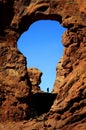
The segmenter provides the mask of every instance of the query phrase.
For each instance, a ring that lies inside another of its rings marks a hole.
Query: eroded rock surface
[[[80,130],[86,129],[86,1],[84,0],[0,0],[0,121],[5,120],[21,120],[25,119],[29,116],[28,111],[30,111],[29,104],[27,100],[29,101],[31,97],[31,90],[32,86],[28,78],[28,74],[26,64],[26,60],[22,53],[19,52],[17,48],[17,41],[21,34],[28,29],[31,24],[37,20],[46,19],[56,20],[60,22],[63,26],[67,28],[67,31],[63,35],[62,41],[64,46],[64,53],[56,69],[56,77],[55,84],[53,89],[53,93],[59,93],[55,101],[50,110],[47,114],[40,117],[42,119],[33,120],[33,119],[26,122],[26,123],[22,122],[18,125],[17,123],[13,124],[8,123],[8,125],[4,124],[0,124],[0,129],[7,130],[11,129],[14,130],[20,129],[25,130],[30,129],[30,130],[34,129],[38,129],[42,130],[45,128],[48,130],[56,129],[59,130],[78,130],[80,127]]]
[[[39,85],[41,82],[41,80],[42,72],[36,68],[29,68],[27,69],[28,73],[28,79],[30,80],[32,88],[31,91],[32,89],[32,93],[42,92],[41,91],[41,89]]]

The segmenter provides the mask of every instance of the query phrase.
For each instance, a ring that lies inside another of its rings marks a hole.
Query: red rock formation
[[[21,123],[18,128],[26,129],[24,130],[31,129],[38,129],[42,130],[45,128],[48,130],[56,129],[59,130],[78,130],[80,127],[80,130],[86,129],[86,72],[86,17],[86,0],[13,0],[1,0],[0,3],[0,60],[0,120],[19,120],[27,118],[27,111],[31,110],[27,102],[27,98],[29,102],[31,91],[31,87],[30,82],[28,79],[26,64],[26,60],[24,56],[19,52],[17,48],[16,43],[20,35],[29,28],[30,25],[35,21],[43,19],[47,19],[56,20],[60,22],[63,26],[67,28],[67,31],[63,35],[62,41],[64,46],[64,53],[62,58],[60,62],[57,66],[57,74],[53,91],[55,93],[59,93],[50,111],[47,115],[40,117],[40,119],[29,121],[25,124]],[[0,125],[1,129],[3,128],[10,129],[11,125],[7,127]],[[16,123],[15,128],[16,129],[18,125]]]
[[[86,60],[85,56],[86,52],[86,41],[84,41],[85,37],[86,37],[85,35],[86,29],[84,28],[80,28],[82,29],[71,30],[66,32],[63,37],[63,44],[66,44],[67,48],[66,46],[65,49],[62,62],[61,65],[63,68],[63,70],[61,70],[61,74],[64,74],[61,76],[64,76],[64,79],[61,78],[62,80],[61,85],[60,83],[58,87],[58,81],[60,77],[59,77],[58,73],[59,71],[57,71],[58,79],[57,77],[56,83],[57,85],[55,87],[57,86],[58,89],[54,89],[55,90],[53,91],[58,93],[58,96],[54,103],[54,104],[51,109],[51,111],[53,111],[59,114],[59,118],[61,118],[57,121],[61,123],[58,123],[57,128],[60,128],[64,126],[64,130],[67,129],[69,130],[71,128],[68,126],[74,127],[74,125],[78,125],[82,120],[83,122],[85,121],[86,111],[85,112],[86,106],[85,100],[86,96],[86,70],[85,68],[86,64]],[[67,41],[65,39],[64,38],[66,34]],[[70,42],[70,44],[69,45],[68,38]],[[68,45],[67,47],[67,43],[68,42]],[[59,70],[59,68],[57,69]],[[71,34],[73,35],[70,35]],[[76,37],[78,38],[75,38]]]
[[[41,92],[41,90],[39,85],[41,82],[41,80],[42,72],[36,68],[29,68],[27,69],[28,73],[28,77],[31,83],[32,89],[31,88],[32,92],[33,93]]]

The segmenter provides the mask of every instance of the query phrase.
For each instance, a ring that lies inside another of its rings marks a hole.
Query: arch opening
[[[18,48],[23,54],[27,59],[27,68],[33,67],[37,68],[44,73],[42,75],[40,87],[42,91],[46,92],[48,87],[50,93],[52,91],[56,76],[56,67],[59,61],[62,56],[64,47],[63,46],[61,42],[61,39],[62,35],[66,29],[60,25],[60,23],[56,21],[52,20],[40,20],[35,22],[29,27],[29,29],[27,31],[22,34],[17,43]]]

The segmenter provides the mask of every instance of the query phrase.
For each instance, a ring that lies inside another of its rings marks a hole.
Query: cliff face
[[[63,35],[62,40],[64,47],[64,53],[59,63],[56,68],[56,73],[57,73],[55,82],[53,90],[53,93],[58,93],[58,95],[47,116],[46,114],[46,119],[45,123],[50,124],[44,126],[46,128],[50,130],[55,128],[63,130],[68,129],[74,130],[80,128],[79,130],[86,129],[86,91],[86,1],[84,0],[0,0],[0,57],[0,120],[19,120],[26,119],[30,109],[27,100],[30,101],[31,94],[31,90],[32,86],[29,79],[28,80],[28,75],[26,65],[26,61],[25,57],[21,54],[17,48],[17,41],[21,34],[28,29],[31,24],[37,20],[46,19],[56,20],[60,22],[63,26],[67,28],[67,31]],[[42,129],[43,125],[37,122],[36,121],[36,126],[32,125],[33,129],[35,127]]]

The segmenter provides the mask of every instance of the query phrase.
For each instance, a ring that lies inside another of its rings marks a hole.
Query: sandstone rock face
[[[78,125],[80,122],[82,125],[82,120],[84,123],[85,119],[85,115],[86,111],[85,112],[86,106],[85,100],[86,96],[86,68],[85,70],[86,62],[86,57],[85,59],[86,51],[86,41],[84,41],[86,36],[85,37],[86,28],[81,28],[83,29],[71,30],[70,31],[68,30],[63,36],[63,44],[66,44],[65,51],[64,49],[64,54],[62,60],[62,61],[60,64],[60,66],[57,66],[57,76],[58,76],[56,80],[54,91],[58,93],[58,96],[54,103],[54,104],[51,109],[51,111],[53,111],[59,114],[59,116],[57,128],[60,128],[64,126],[64,130],[67,129],[69,130],[71,128],[72,129],[76,129],[71,127],[74,127],[74,125]],[[58,87],[58,81],[61,76],[61,82]],[[59,73],[59,68],[61,71],[60,75]],[[67,42],[66,43],[65,37],[67,38]],[[70,42],[70,44],[69,45],[68,38]],[[71,41],[76,41],[72,43],[71,42]],[[70,36],[70,34],[71,34],[73,35]],[[69,32],[69,35],[66,35],[68,34]],[[70,127],[68,125],[70,124]],[[84,130],[86,128],[85,126]],[[68,41],[68,46],[67,44]],[[81,130],[83,129],[82,127]],[[71,37],[72,36],[74,37]],[[78,38],[75,38],[76,37]]]
[[[0,121],[10,119],[18,120],[26,118],[26,112],[28,107],[26,103],[27,102],[23,103],[23,100],[28,97],[29,93],[30,93],[29,82],[27,74],[25,63],[26,62],[24,56],[16,49],[18,48],[13,47],[9,47],[7,44],[2,42],[1,44],[0,42]],[[22,102],[21,100],[22,98]]]
[[[41,92],[41,90],[39,85],[41,82],[41,80],[42,72],[36,68],[29,68],[27,69],[28,73],[28,77],[31,83],[32,89],[31,88],[32,92],[33,93]]]
[[[27,111],[30,109],[27,100],[29,101],[31,94],[31,88],[32,86],[28,78],[28,74],[26,66],[26,60],[24,56],[18,51],[16,43],[19,37],[23,32],[27,30],[32,23],[38,20],[45,19],[58,20],[65,28],[66,26],[67,30],[63,35],[62,40],[64,47],[64,53],[56,69],[56,78],[53,90],[53,93],[59,93],[54,103],[51,108],[50,112],[40,121],[36,122],[33,120],[26,125],[31,129],[36,128],[42,130],[45,128],[48,130],[56,129],[59,130],[76,130],[80,128],[80,130],[86,129],[86,1],[84,0],[13,0],[9,0],[11,1],[5,0],[0,0],[0,57],[0,120],[19,120],[27,118]],[[46,118],[45,122],[42,121]],[[45,123],[47,125],[42,125]]]

